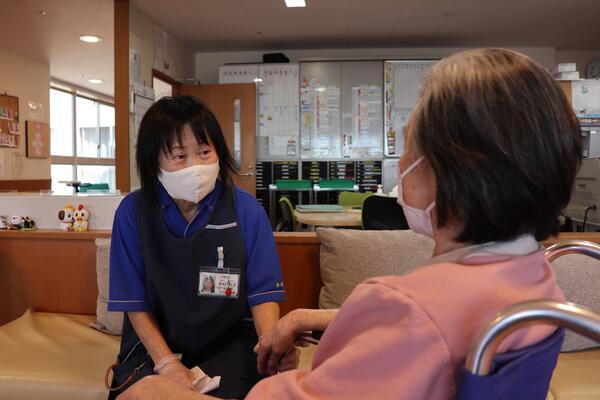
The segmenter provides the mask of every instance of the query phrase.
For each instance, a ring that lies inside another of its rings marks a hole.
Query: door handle
[[[252,172],[248,172],[246,173],[238,173],[238,176],[248,176],[250,177],[256,175]]]

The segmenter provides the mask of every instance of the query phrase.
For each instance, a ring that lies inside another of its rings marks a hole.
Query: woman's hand
[[[156,372],[161,376],[169,380],[178,384],[184,388],[189,390],[193,389],[192,383],[195,378],[194,374],[186,367],[180,362],[178,358],[171,357],[165,362],[159,361],[160,368],[155,368],[155,372]]]

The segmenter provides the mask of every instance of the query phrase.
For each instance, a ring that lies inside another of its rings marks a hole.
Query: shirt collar
[[[533,235],[527,234],[508,241],[496,241],[460,248],[432,258],[429,263],[456,262],[461,262],[478,257],[485,257],[502,258],[518,256],[530,254],[539,251],[542,247],[535,239]]]
[[[221,182],[218,178],[215,184],[215,188],[203,199],[197,204],[198,212],[201,213],[208,206],[212,211],[220,195],[222,186]],[[177,207],[175,202],[161,183],[157,182],[156,188],[156,192],[160,204],[163,209],[170,207]]]

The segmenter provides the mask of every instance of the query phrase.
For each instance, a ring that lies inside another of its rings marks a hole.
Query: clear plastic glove
[[[162,358],[155,366],[154,371],[161,376],[170,380],[180,385],[184,388],[189,390],[193,389],[192,384],[195,378],[195,376],[192,371],[183,365],[180,361],[180,355],[170,355]]]

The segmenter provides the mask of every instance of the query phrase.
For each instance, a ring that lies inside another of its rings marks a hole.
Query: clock
[[[600,59],[593,59],[587,64],[586,71],[586,78],[589,79],[600,79]]]

